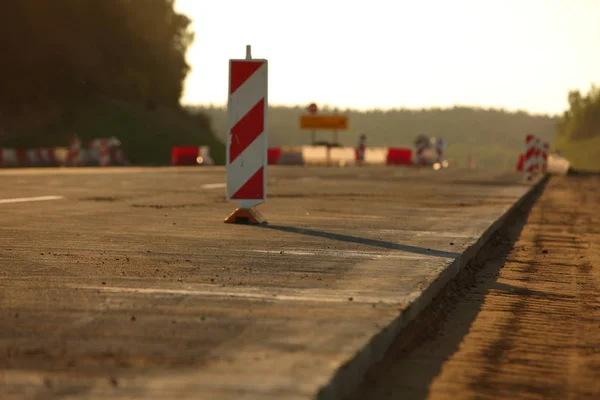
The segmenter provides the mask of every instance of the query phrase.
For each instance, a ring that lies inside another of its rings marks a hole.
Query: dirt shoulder
[[[600,398],[600,177],[559,177],[551,179],[544,192],[533,207],[521,232],[518,221],[512,226],[513,230],[498,238],[495,246],[465,291],[453,299],[444,298],[428,315],[428,320],[417,320],[405,336],[398,338],[393,354],[371,375],[356,399],[482,399],[577,399]]]

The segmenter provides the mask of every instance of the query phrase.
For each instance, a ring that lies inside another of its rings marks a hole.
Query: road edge
[[[421,312],[425,310],[440,292],[469,264],[481,256],[480,252],[511,217],[516,214],[523,205],[536,196],[543,189],[551,176],[546,174],[533,185],[500,217],[489,226],[481,237],[443,270],[437,278],[409,305],[389,324],[378,332],[367,344],[356,353],[354,357],[338,368],[327,384],[322,387],[314,398],[318,400],[344,400],[359,388],[367,374],[374,366],[382,360],[396,338]]]

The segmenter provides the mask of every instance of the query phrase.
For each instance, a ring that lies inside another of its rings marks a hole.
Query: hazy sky
[[[227,97],[228,59],[245,57],[245,44],[252,44],[252,57],[269,59],[269,99],[271,104],[328,104],[339,107],[368,108],[475,105],[555,113],[565,109],[567,90],[577,88],[586,91],[592,82],[600,83],[600,0],[305,0],[230,0],[224,1],[176,0],[176,8],[192,18],[196,39],[187,56],[193,70],[187,80],[183,103],[225,105]]]

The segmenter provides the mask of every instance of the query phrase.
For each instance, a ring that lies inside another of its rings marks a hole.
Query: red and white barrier
[[[421,134],[415,141],[414,146],[415,144],[415,156],[414,165],[425,165],[426,161],[425,156],[426,156],[426,152],[429,148],[429,138]]]
[[[566,175],[570,167],[570,162],[559,154],[557,153],[550,153],[549,144],[545,141],[542,146],[542,165],[541,170],[544,173],[555,175]],[[517,172],[526,172],[529,180],[535,172],[535,168],[530,165],[532,161],[528,161],[528,151],[531,155],[530,145],[527,144],[532,142],[530,137],[529,139],[529,143],[526,137],[526,154],[520,154],[515,168]]]
[[[548,171],[548,159],[549,151],[550,147],[548,142],[543,142],[542,144],[541,153],[542,155],[541,160],[541,164],[542,172],[545,173]]]
[[[114,137],[109,138],[100,138],[91,140],[88,144],[87,161],[88,164],[97,164],[101,166],[107,166],[115,164],[119,164],[119,158],[122,158],[122,153],[118,147],[120,145],[120,141]]]
[[[329,154],[329,148],[325,146],[304,146],[297,148],[284,148],[281,161],[286,164],[298,165],[327,165],[330,159]]]
[[[27,149],[23,150],[15,149],[0,149],[0,168],[9,167],[17,167],[21,168],[26,167],[33,167],[56,166],[60,165],[58,154],[58,148],[37,148],[35,149]]]
[[[56,149],[50,148],[39,148],[37,149],[29,150],[28,157],[30,165],[39,166],[55,166],[59,165],[56,154]]]
[[[386,165],[389,157],[389,152],[388,148],[369,147],[364,150],[364,157],[363,164],[368,165]]]
[[[98,165],[102,166],[117,165],[123,165],[127,163],[124,156],[122,149],[119,147],[121,143],[116,137],[106,138],[98,138],[90,140],[87,148],[83,148],[79,138],[76,136],[72,139],[65,165],[72,166],[89,166]]]
[[[260,223],[264,221],[258,212],[253,208],[266,201],[267,145],[268,73],[268,62],[264,59],[251,59],[250,49],[248,45],[246,60],[230,60],[229,73],[228,114],[228,130],[226,152],[227,180],[227,199],[240,207],[224,222],[232,222]]]
[[[329,154],[328,165],[343,166],[349,165],[353,165],[358,163],[356,149],[349,147],[329,147]],[[365,159],[363,160],[363,164],[367,164],[369,160],[367,159],[367,155],[365,151]]]
[[[364,163],[365,159],[366,145],[366,135],[362,134],[359,138],[359,142],[356,151],[356,159],[359,164],[360,164]]]
[[[123,151],[120,147],[118,148],[113,148],[111,151],[111,160],[113,160],[114,164],[119,165],[124,165],[128,164]]]
[[[521,172],[524,170],[525,160],[525,154],[519,154],[519,156],[516,164],[515,169],[517,172]]]
[[[214,161],[210,154],[210,148],[207,146],[182,146],[180,147],[173,147],[171,150],[171,165],[178,166],[195,166],[199,165],[206,166],[214,165]]]
[[[448,166],[444,156],[445,148],[446,150],[446,140],[443,138],[431,138],[425,135],[419,135],[414,142],[415,156],[413,164],[419,166],[432,166],[436,169]]]
[[[548,153],[547,173],[554,175],[567,175],[570,168],[570,162],[559,154]]]
[[[536,173],[538,174],[542,172],[542,139],[536,136],[535,141],[535,157],[537,162],[536,169]]]
[[[110,163],[110,149],[112,146],[112,139],[92,139],[88,144],[89,149],[91,158],[97,159],[99,166],[108,166]]]
[[[19,161],[17,155],[17,151],[14,149],[0,149],[0,165],[3,167],[18,167],[19,165]]]
[[[317,166],[334,165],[341,166],[354,165],[360,163],[360,155],[356,148],[346,147],[335,147],[329,148],[325,146],[300,146],[298,147],[287,147],[269,148],[267,152],[268,156],[268,164],[273,165],[310,165]],[[413,165],[412,159],[413,153],[410,148],[385,148],[372,147],[365,149],[364,158],[361,164],[366,165]]]
[[[69,147],[38,148],[30,149],[4,149],[0,148],[0,168],[15,167],[15,168],[38,167],[76,166],[93,165],[123,165],[127,163],[124,156],[122,149],[118,147],[120,143],[117,138],[91,140],[89,149],[82,148],[80,138],[74,137]]]
[[[543,142],[531,135],[526,137],[526,152],[523,154],[519,154],[515,170],[519,172],[525,171],[532,175],[539,172],[546,173],[549,169],[549,160],[552,156],[550,153],[550,146],[548,142]],[[561,156],[557,155],[555,158]]]
[[[386,165],[413,165],[413,153],[412,149],[406,148],[387,148],[386,161]]]
[[[436,157],[435,162],[440,164],[440,166],[446,166],[444,155],[445,150],[447,144],[445,139],[443,138],[437,138],[435,142],[436,148]]]
[[[538,146],[539,139],[532,135],[527,135],[525,141],[525,152],[524,163],[523,168],[526,173],[526,176],[528,180],[532,179],[533,175],[537,174],[538,170],[539,155]]]
[[[67,164],[71,166],[80,166],[84,164],[83,160],[84,152],[81,145],[81,140],[76,136],[74,136],[71,142],[69,149],[69,153],[68,157]]]

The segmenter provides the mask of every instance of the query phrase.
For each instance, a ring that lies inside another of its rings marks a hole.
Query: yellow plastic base
[[[224,221],[225,223],[248,224],[254,225],[261,224],[265,224],[266,221],[260,213],[254,208],[250,209],[244,209],[238,208]]]

